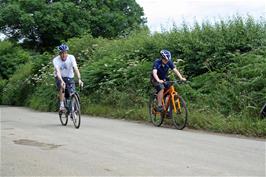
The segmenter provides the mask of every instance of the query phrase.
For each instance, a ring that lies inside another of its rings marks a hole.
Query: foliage
[[[81,51],[88,51],[83,57],[87,57],[81,70],[83,78],[85,82],[85,93],[90,99],[92,103],[124,108],[133,107],[141,107],[146,104],[146,99],[150,90],[149,79],[152,63],[157,56],[160,49],[166,48],[172,51],[174,61],[177,65],[178,69],[189,76],[192,83],[190,86],[182,86],[178,88],[185,97],[190,102],[195,105],[200,109],[203,104],[225,116],[240,114],[247,117],[254,116],[265,98],[263,89],[265,81],[264,68],[265,52],[260,46],[265,46],[265,32],[263,23],[257,23],[249,17],[246,20],[236,17],[226,22],[222,21],[212,26],[208,24],[203,24],[201,28],[197,23],[192,29],[174,29],[172,32],[150,35],[146,30],[133,33],[128,38],[109,41],[86,37],[78,39],[72,39],[71,44],[78,47],[80,42],[89,44],[87,48],[81,48]],[[204,58],[212,55],[216,55],[207,64]],[[191,45],[196,45],[200,48],[202,55],[197,52]],[[245,31],[245,36],[241,33],[236,33],[236,30]],[[91,47],[98,41],[97,47]],[[195,73],[191,75],[192,71],[200,71]],[[231,36],[235,33],[234,41]],[[199,57],[196,62],[194,58]],[[206,70],[202,73],[204,66]],[[247,66],[250,66],[248,73]],[[188,36],[193,36],[188,40]],[[247,72],[248,74],[242,75]]]
[[[28,63],[23,65],[20,65],[19,69],[16,71],[8,81],[7,85],[4,87],[3,91],[2,104],[15,105],[25,105],[28,95],[32,93],[33,89],[33,86],[29,84],[28,84],[26,79],[31,73],[32,68],[33,66],[31,62]]]
[[[4,89],[7,82],[7,80],[0,79],[0,104],[2,101],[3,93],[3,89]]]
[[[15,45],[8,41],[0,41],[0,78],[7,79],[16,71],[20,64],[23,64],[29,61],[30,59],[30,53]]]
[[[2,93],[3,94],[2,99],[2,103],[4,104],[19,105],[24,105],[26,104],[28,99],[33,93],[36,88],[36,86],[40,85],[42,83],[46,84],[45,79],[49,78],[49,77],[54,74],[47,74],[49,69],[49,72],[51,72],[51,57],[49,54],[45,53],[41,55],[36,54],[31,56],[30,60],[26,64],[22,64],[18,65],[18,69],[15,72],[8,80],[2,82],[7,84],[3,87],[1,94]]]
[[[185,69],[186,73],[190,76],[195,76],[224,67],[233,62],[232,60],[231,60],[235,53],[245,53],[250,51],[261,46],[266,45],[266,41],[265,36],[266,36],[265,19],[263,19],[259,22],[254,21],[252,17],[248,16],[246,19],[243,17],[236,16],[233,18],[229,19],[226,21],[222,20],[217,22],[213,25],[207,22],[202,23],[201,25],[197,23],[191,28],[185,25],[182,29],[176,29],[171,34],[170,32],[168,41],[173,41],[173,43],[170,43],[171,49],[177,54],[179,58],[183,58],[187,63]]]
[[[105,43],[109,43],[107,39],[99,38],[94,38],[90,35],[85,35],[81,38],[77,38],[79,37],[73,38],[72,38],[67,42],[70,48],[70,53],[74,55],[76,59],[79,66],[82,66],[85,62],[87,63],[91,62],[90,60],[94,54],[94,52],[105,45]]]
[[[50,78],[43,83],[40,83],[39,85],[35,91],[29,98],[26,104],[32,108],[37,109],[41,111],[56,111],[57,109],[58,102],[57,98],[56,87],[54,84],[54,80]]]
[[[109,38],[127,34],[130,31],[137,28],[146,21],[143,17],[143,9],[133,0],[127,0],[111,1],[107,0],[103,1],[92,0],[88,1],[81,1],[81,3],[76,3],[76,1],[70,0],[58,0],[48,4],[47,1],[39,1],[35,0],[31,1],[27,0],[25,1],[11,0],[9,1],[1,2],[0,7],[0,31],[9,37],[16,40],[23,39],[25,44],[31,47],[36,47],[37,50],[41,48],[51,49],[62,41],[74,37],[91,32],[93,36],[98,37],[98,36],[109,37]]]
[[[141,27],[147,20],[142,16],[144,15],[143,10],[136,2],[135,0],[112,0],[114,1],[106,0],[102,1],[94,0],[92,1],[82,1],[80,5],[84,9],[90,10],[91,14],[90,20],[91,30],[92,35],[95,37],[103,36],[102,37],[110,38],[127,35],[132,31]]]

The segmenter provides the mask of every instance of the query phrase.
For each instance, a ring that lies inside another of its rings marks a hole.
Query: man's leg
[[[163,97],[164,89],[163,89],[159,91],[157,95],[157,101],[158,105],[157,110],[159,112],[163,112],[164,108],[163,109],[162,101]]]
[[[162,102],[164,90],[164,85],[160,83],[157,83],[155,86],[155,87],[157,91],[157,102],[158,108],[157,106],[157,111],[162,112],[163,110]]]
[[[56,85],[59,92],[59,97],[60,103],[59,110],[61,111],[65,109],[64,106],[64,88],[62,88],[61,83],[61,82],[58,78],[54,78],[56,79]]]
[[[59,92],[60,102],[63,102],[64,100],[64,95],[63,88],[61,87]]]
[[[164,86],[167,91],[170,87],[170,85],[167,81],[165,84],[164,82]],[[167,93],[165,100],[165,104],[169,102],[168,101],[170,97],[169,93],[168,95]]]
[[[64,90],[63,92],[64,88],[61,87],[59,92],[60,102],[60,109],[59,107],[60,111],[63,111],[65,109],[64,102]]]
[[[158,106],[162,106],[162,101],[163,97],[164,89],[163,89],[159,91],[157,95],[157,100]]]

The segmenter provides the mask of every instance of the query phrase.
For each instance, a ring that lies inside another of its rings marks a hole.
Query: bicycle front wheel
[[[68,114],[66,112],[60,111],[59,110],[59,115],[60,121],[63,126],[66,126],[68,122]]]
[[[81,120],[81,116],[80,105],[79,100],[76,94],[75,93],[72,97],[72,100],[71,107],[72,105],[71,114],[74,126],[78,129],[80,126]]]
[[[158,127],[162,125],[161,124],[163,123],[163,117],[162,117],[160,112],[157,112],[156,108],[157,106],[157,101],[156,96],[155,94],[151,94],[148,106],[149,110],[149,113],[150,119],[153,124],[154,125]]]
[[[174,111],[173,106],[174,105],[170,105],[172,106],[172,119],[175,127],[179,130],[181,130],[185,128],[187,123],[188,116],[188,112],[185,101],[184,100],[181,96],[177,95],[175,95],[174,102],[176,108],[176,112]]]

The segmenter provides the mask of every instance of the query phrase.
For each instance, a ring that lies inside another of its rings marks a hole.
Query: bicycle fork
[[[174,96],[171,96],[172,101],[171,99],[173,107],[175,113],[176,113],[178,109],[179,113],[181,109],[180,99],[178,97],[176,101],[177,101],[177,108],[176,106]]]

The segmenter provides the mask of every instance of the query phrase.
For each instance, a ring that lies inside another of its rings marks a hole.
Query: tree
[[[109,38],[126,35],[131,31],[138,28],[142,26],[146,23],[146,18],[143,17],[144,13],[142,8],[133,0],[95,0],[93,1],[81,1],[82,8],[86,9],[90,9],[91,15],[91,31],[92,35],[96,37],[100,36]]]
[[[55,0],[51,1],[43,0],[2,0],[0,3],[0,31],[12,39],[19,40],[23,39],[23,43],[27,44],[31,47],[48,48],[52,48],[60,43],[60,41],[81,35],[85,33],[90,33],[95,37],[101,36],[111,38],[126,34],[130,31],[139,27],[145,23],[145,18],[143,18],[143,9],[133,0],[92,0],[88,1],[66,0]]]
[[[9,41],[0,41],[0,80],[3,79],[9,79],[19,67],[21,65],[19,64],[24,64],[28,62],[30,59],[30,53],[24,50],[20,47],[16,45],[15,45]]]

